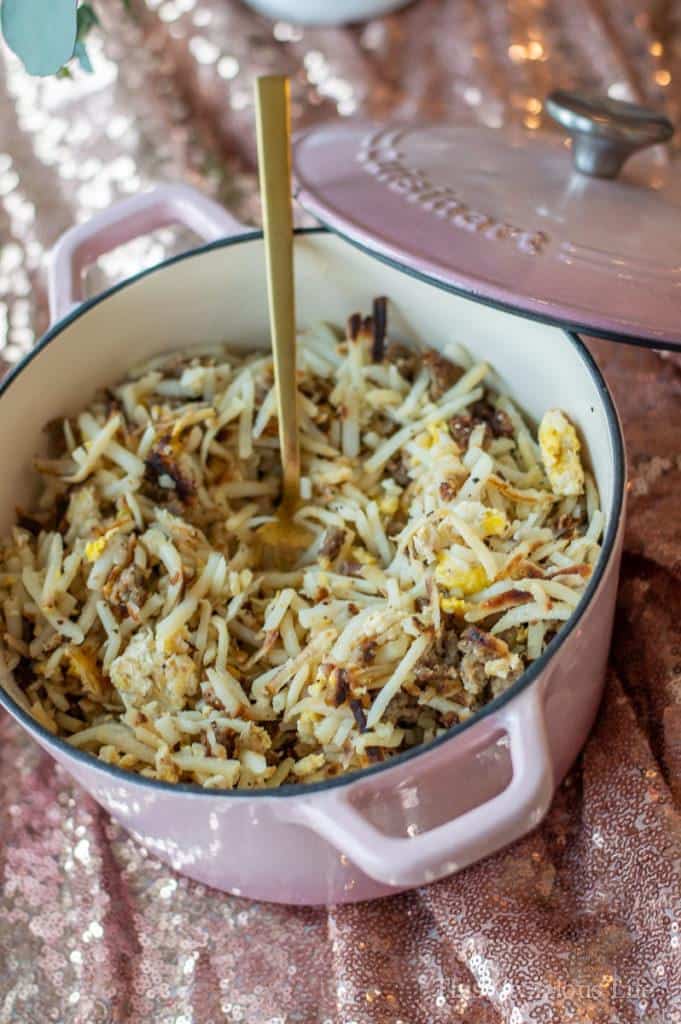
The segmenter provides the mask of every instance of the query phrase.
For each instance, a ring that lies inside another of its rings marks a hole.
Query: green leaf
[[[99,24],[99,19],[92,5],[88,3],[83,3],[78,7],[77,14],[77,33],[76,40],[82,42],[91,29]],[[78,55],[74,50],[74,57]]]
[[[0,19],[3,34],[8,45],[21,59],[29,73],[41,76],[55,74],[73,55],[76,40],[77,28],[76,0],[2,0]]]
[[[90,3],[83,3],[78,7],[77,16],[77,36],[73,56],[78,62],[80,66],[85,72],[90,73],[94,70],[85,46],[84,41],[90,31],[99,24],[99,19],[94,9]]]
[[[78,62],[80,66],[85,72],[90,73],[94,70],[85,46],[81,40],[77,40],[74,50],[74,57]]]

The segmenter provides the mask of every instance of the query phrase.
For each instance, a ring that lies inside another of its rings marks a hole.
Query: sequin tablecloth
[[[322,911],[259,905],[217,894],[176,876],[133,842],[3,715],[0,723],[0,1024],[475,1024],[679,1024],[681,1020],[681,518],[681,372],[677,363],[658,354],[600,343],[595,348],[618,400],[625,427],[631,474],[630,506],[616,629],[606,695],[594,733],[541,828],[509,850],[439,885],[374,904]],[[305,30],[260,19],[235,0],[139,0],[130,17],[114,2],[98,4],[106,32],[92,43],[93,75],[58,81],[29,79],[6,52],[0,89],[0,342],[5,363],[13,363],[45,328],[44,255],[61,230],[120,197],[160,180],[186,180],[220,198],[246,220],[256,220],[251,89],[254,73],[283,69],[294,75],[293,112],[297,126],[335,115],[467,116],[493,126],[514,119],[533,129],[544,125],[542,98],[553,85],[580,85],[652,103],[678,121],[681,96],[681,7],[672,0],[513,0],[421,0],[397,15],[350,30]],[[91,288],[163,257],[181,242],[164,230],[104,258],[89,281]]]

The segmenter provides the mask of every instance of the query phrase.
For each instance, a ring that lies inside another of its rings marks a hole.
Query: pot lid
[[[317,126],[296,138],[293,155],[298,199],[305,208],[333,230],[382,257],[475,298],[594,335],[660,347],[681,349],[681,180],[668,150],[660,144],[672,135],[672,125],[664,118],[630,104],[555,92],[547,101],[547,109],[573,137],[516,128],[490,129],[469,123],[376,125],[345,122]]]

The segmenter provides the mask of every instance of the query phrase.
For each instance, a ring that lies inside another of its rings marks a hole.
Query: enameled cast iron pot
[[[47,733],[0,688],[0,703],[101,805],[155,855],[188,876],[237,895],[286,903],[315,904],[369,899],[436,880],[494,852],[531,830],[544,817],[554,792],[586,739],[600,701],[613,616],[622,538],[625,475],[622,438],[614,405],[599,371],[580,340],[564,331],[475,302],[364,252],[324,229],[296,235],[297,311],[301,326],[321,320],[343,323],[349,312],[368,309],[374,296],[385,293],[391,301],[391,332],[439,348],[454,338],[496,366],[508,391],[532,417],[539,418],[548,406],[562,407],[577,425],[588,449],[607,521],[601,558],[575,615],[538,660],[508,691],[471,719],[430,744],[360,772],[325,783],[256,791],[218,791],[146,780],[103,763]],[[53,327],[0,387],[0,530],[10,530],[16,505],[30,500],[32,456],[43,447],[43,424],[55,417],[77,412],[99,386],[117,380],[134,364],[164,351],[224,341],[243,348],[262,347],[268,338],[262,235],[239,226],[224,210],[184,186],[168,186],[124,202],[67,233],[56,248],[49,275]],[[82,267],[100,254],[133,237],[175,220],[193,229],[209,243],[132,278],[93,299],[78,303]]]

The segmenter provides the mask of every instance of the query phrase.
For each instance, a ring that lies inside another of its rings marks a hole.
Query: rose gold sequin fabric
[[[304,910],[250,903],[212,892],[171,873],[132,841],[0,712],[0,1024],[626,1024],[681,1023],[681,377],[679,360],[599,342],[594,348],[614,390],[624,422],[631,472],[629,516],[617,619],[606,697],[594,732],[541,828],[513,848],[440,884],[378,903],[326,910]],[[347,30],[302,29],[261,19],[235,0],[139,0],[128,17],[117,3],[98,4],[107,33],[91,45],[95,74],[62,81],[29,79],[5,50],[0,85],[0,346],[5,365],[15,362],[45,328],[44,254],[65,227],[158,180],[186,180],[223,200],[244,220],[257,220],[251,87],[254,74],[280,69],[293,75],[293,113],[296,127],[336,115],[468,117],[492,126],[513,119],[533,129],[546,126],[541,101],[552,86],[580,85],[651,103],[679,122],[681,97],[681,8],[675,2],[632,0],[419,0],[399,14]],[[91,289],[161,258],[181,244],[171,230],[135,242],[101,260],[89,282]]]

